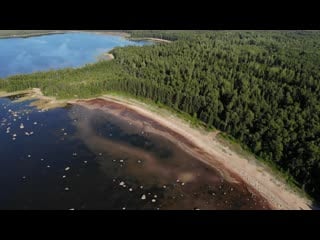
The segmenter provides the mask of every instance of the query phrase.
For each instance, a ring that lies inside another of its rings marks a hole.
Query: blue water
[[[106,35],[90,33],[67,33],[24,38],[16,38],[0,39],[0,77],[6,77],[12,75],[54,69],[69,67],[78,67],[97,60],[97,57],[103,53],[108,51],[115,47],[131,45],[141,46],[149,43],[145,41],[130,41],[124,38],[117,36]]]

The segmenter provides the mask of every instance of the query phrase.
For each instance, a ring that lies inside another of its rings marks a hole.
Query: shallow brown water
[[[147,189],[153,189],[150,193],[145,191],[146,198],[150,201],[148,207],[156,206],[162,209],[264,209],[270,208],[266,201],[251,189],[248,189],[244,182],[237,178],[237,184],[226,181],[219,171],[207,165],[187,152],[185,148],[193,148],[200,152],[189,140],[179,134],[140,114],[119,104],[101,99],[96,99],[85,102],[90,107],[98,107],[102,110],[88,110],[83,117],[83,109],[79,108],[78,111],[73,111],[74,116],[77,120],[78,137],[84,140],[90,150],[102,152],[106,150],[117,158],[125,156],[125,162],[121,167],[121,171],[126,175],[131,177],[143,185],[147,185]],[[118,128],[118,135],[102,134],[98,129],[106,122],[110,123]],[[156,203],[152,204],[154,192],[157,193]],[[109,163],[105,163],[102,168],[106,170]]]

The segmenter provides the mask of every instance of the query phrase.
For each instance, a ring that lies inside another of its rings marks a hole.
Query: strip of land
[[[53,34],[61,34],[66,32],[68,31],[62,30],[0,30],[0,39],[3,38],[18,38],[29,37],[46,35]]]
[[[146,41],[160,42],[165,43],[171,43],[172,41],[164,39],[156,38],[130,38],[130,40],[139,41],[145,40]]]

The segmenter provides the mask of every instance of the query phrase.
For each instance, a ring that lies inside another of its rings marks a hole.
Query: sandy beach
[[[120,104],[124,107],[132,110],[172,130],[166,133],[172,136],[170,137],[176,138],[176,143],[188,148],[189,153],[196,154],[198,158],[220,171],[228,181],[237,181],[237,176],[267,200],[273,209],[288,210],[311,209],[311,202],[307,199],[300,196],[288,187],[285,182],[278,179],[268,170],[256,163],[238,155],[222,144],[216,137],[216,132],[207,132],[203,130],[194,128],[190,126],[184,121],[172,115],[163,114],[154,112],[148,109],[147,105],[137,101],[111,96],[105,96],[99,99],[110,105],[110,102]],[[68,103],[77,104],[95,109],[103,109],[101,102],[98,105],[87,100],[75,100]],[[181,141],[178,136],[188,140],[187,142]]]
[[[281,210],[297,210],[302,209],[307,210],[311,209],[312,202],[296,193],[292,189],[288,187],[284,180],[278,178],[266,167],[256,162],[239,155],[223,144],[217,137],[217,131],[208,132],[203,129],[193,127],[185,121],[165,111],[154,109],[146,104],[133,99],[115,96],[106,95],[102,97],[82,100],[57,100],[51,97],[45,97],[39,89],[31,89],[33,90],[19,92],[19,94],[25,93],[27,94],[22,100],[31,98],[40,99],[32,104],[41,109],[48,109],[63,106],[67,104],[78,104],[93,109],[99,109],[104,110],[104,105],[108,106],[105,110],[112,110],[112,103],[122,106],[122,108],[129,109],[138,114],[140,118],[136,121],[146,125],[146,131],[151,130],[148,126],[148,122],[158,126],[152,130],[157,133],[169,138],[189,153],[195,156],[200,160],[213,167],[221,173],[225,179],[232,182],[236,182],[240,179],[253,189],[268,201],[272,209]],[[13,93],[9,94],[2,94],[2,96],[13,95]],[[114,114],[120,114],[120,112],[115,111]]]

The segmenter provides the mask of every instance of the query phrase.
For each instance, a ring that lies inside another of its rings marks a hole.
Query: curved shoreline
[[[109,96],[102,96],[104,97],[84,100],[79,100],[69,101],[70,104],[78,104],[91,108],[100,109],[99,106],[92,106],[88,101],[98,99],[119,104],[138,113],[143,116],[152,120],[161,125],[182,136],[195,146],[196,150],[191,149],[196,155],[201,151],[202,155],[201,160],[215,168],[223,171],[224,176],[230,172],[230,177],[236,179],[238,177],[250,187],[268,201],[272,209],[279,210],[298,210],[302,209],[307,210],[311,210],[311,201],[300,196],[287,187],[285,183],[278,179],[263,166],[259,166],[257,163],[250,161],[235,153],[218,141],[215,132],[209,133],[191,127],[184,121],[172,115],[168,116],[153,112],[149,109],[143,103],[117,97]],[[179,144],[179,139],[176,139],[177,144]]]
[[[201,129],[192,127],[185,121],[171,114],[161,111],[156,112],[148,105],[133,99],[124,98],[116,96],[105,95],[99,98],[64,100],[57,100],[52,97],[47,97],[43,95],[40,89],[32,89],[32,90],[18,92],[29,95],[20,100],[32,99],[40,99],[32,104],[40,109],[46,109],[64,106],[68,104],[79,104],[88,107],[92,107],[88,101],[92,100],[101,99],[107,102],[113,102],[133,111],[154,122],[161,126],[168,128],[172,132],[176,134],[171,134],[175,139],[176,143],[179,144],[179,138],[175,137],[177,133],[191,143],[184,145],[188,147],[192,144],[193,148],[187,149],[196,154],[202,153],[199,159],[218,170],[222,171],[227,180],[239,178],[255,191],[268,201],[272,209],[279,210],[310,210],[312,203],[309,199],[300,196],[287,186],[284,181],[278,178],[264,166],[255,161],[250,161],[246,158],[237,154],[227,147],[222,144],[216,137],[217,132],[207,132]],[[98,109],[103,107],[95,106],[94,108]],[[18,93],[12,93],[7,95],[14,95]]]
[[[113,102],[121,105],[155,122],[161,126],[165,127],[188,140],[197,149],[195,153],[199,150],[203,156],[199,159],[218,170],[222,171],[224,175],[229,181],[232,179],[236,180],[238,177],[250,187],[268,201],[272,209],[279,210],[310,210],[312,203],[309,199],[301,196],[289,189],[285,182],[278,178],[264,166],[260,166],[258,160],[254,161],[250,161],[246,158],[239,155],[222,144],[216,137],[217,132],[208,132],[198,128],[193,128],[185,121],[175,116],[171,113],[156,109],[152,109],[152,107],[142,102],[130,98],[117,96],[105,95],[99,98],[64,100],[56,100],[56,98],[44,96],[40,89],[34,88],[35,89],[10,93],[2,93],[0,97],[21,94],[27,94],[20,100],[39,99],[31,104],[41,109],[47,109],[66,106],[68,104],[80,104],[84,106],[90,107],[90,104],[84,103],[87,101],[101,99],[107,102]],[[179,144],[179,139],[175,139],[177,144]]]

